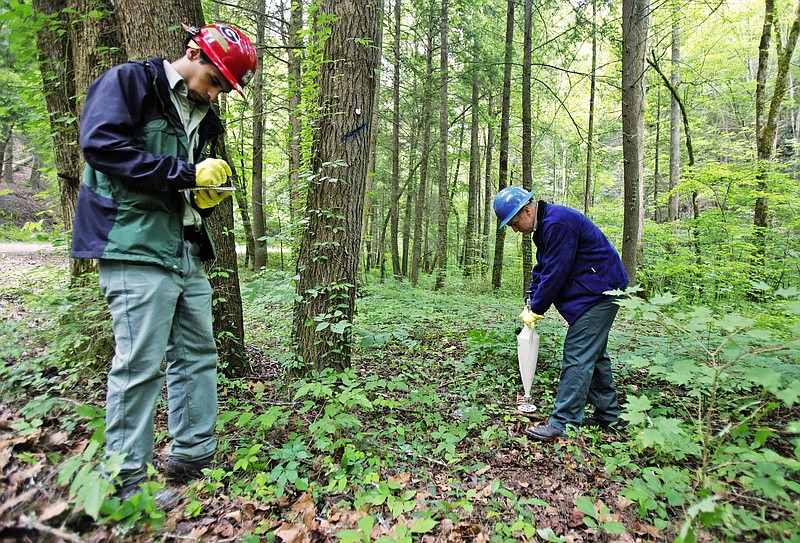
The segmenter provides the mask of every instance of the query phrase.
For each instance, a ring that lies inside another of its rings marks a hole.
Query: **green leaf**
[[[369,541],[369,536],[362,533],[362,532],[354,530],[342,530],[335,534],[341,543],[353,543],[365,541]]]
[[[86,480],[77,493],[76,498],[77,503],[81,504],[88,515],[98,521],[100,508],[104,501],[107,488],[107,484],[98,479],[93,483]]]
[[[602,529],[611,534],[622,534],[627,531],[625,527],[620,523],[616,521],[609,521],[602,524]]]
[[[623,418],[635,425],[644,423],[647,419],[647,413],[652,407],[650,399],[643,395],[638,397],[634,395],[629,395],[627,398],[627,403],[625,406]]]
[[[416,521],[411,528],[411,533],[427,533],[437,525],[439,521],[433,520],[435,519],[428,517],[424,517],[426,518],[421,518]]]
[[[576,499],[576,507],[587,516],[594,518],[596,517],[595,507],[592,501],[584,497]]]

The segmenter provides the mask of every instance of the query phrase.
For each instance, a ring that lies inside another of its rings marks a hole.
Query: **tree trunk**
[[[478,72],[478,63],[477,44],[473,44],[475,51],[473,56],[474,62],[472,73],[471,116],[470,133],[470,159],[468,189],[467,200],[468,198],[464,243],[463,266],[464,277],[470,277],[477,273],[476,267],[480,252],[480,247],[478,235],[478,208],[480,177],[480,153],[479,110],[480,78]]]
[[[255,250],[252,223],[250,215],[250,202],[247,196],[247,184],[243,174],[240,178],[235,168],[231,166],[233,174],[231,177],[232,185],[237,189],[233,196],[236,201],[236,208],[238,209],[244,232],[244,241],[246,246],[244,262],[245,267],[253,267]],[[218,98],[220,115],[224,117],[228,98],[225,94]],[[230,164],[234,164],[233,159],[226,150],[226,154],[220,157]],[[241,164],[241,168],[243,172],[247,169],[242,158]],[[242,115],[246,114],[245,110],[242,110]]]
[[[759,49],[756,96],[756,136],[757,156],[759,162],[756,175],[758,191],[765,193],[769,187],[769,173],[777,130],[778,119],[781,105],[786,92],[791,59],[797,43],[800,32],[800,1],[795,8],[795,17],[785,46],[780,43],[780,39],[776,36],[778,59],[773,86],[773,94],[767,110],[766,88],[769,63],[769,50],[775,15],[774,0],[766,0],[764,24]],[[756,260],[763,265],[765,252],[765,230],[769,225],[769,211],[768,198],[762,195],[757,198],[754,211],[754,225],[757,230]]]
[[[492,210],[492,199],[494,188],[491,174],[493,166],[493,153],[495,133],[496,113],[494,103],[494,95],[490,93],[488,104],[488,116],[489,120],[487,124],[486,142],[485,159],[483,215],[483,222],[481,232],[481,275],[485,275],[488,270],[489,256],[489,241]]]
[[[288,54],[289,110],[290,133],[289,144],[289,190],[290,212],[293,220],[298,219],[301,212],[299,181],[298,177],[301,167],[301,146],[302,130],[300,117],[301,91],[302,82],[301,55],[303,44],[301,33],[303,29],[303,2],[291,2],[290,21],[287,42],[289,46]]]
[[[253,145],[251,189],[253,248],[253,269],[257,271],[263,269],[267,262],[266,230],[263,176],[263,147],[264,139],[263,92],[264,88],[263,65],[263,55],[259,60],[253,82],[253,98],[252,103],[253,125],[252,137]],[[256,15],[256,50],[263,50],[265,29],[266,9],[266,1],[260,0],[259,11]]]
[[[251,373],[245,349],[244,336],[244,322],[235,239],[233,232],[233,198],[227,198],[220,203],[207,221],[217,249],[217,259],[204,265],[214,291],[214,302],[212,306],[213,326],[218,346],[220,366],[225,375],[232,378],[243,377]],[[221,137],[218,142],[218,155],[230,163],[230,154],[227,149],[225,139]],[[232,167],[235,186],[238,175]]]
[[[323,0],[319,12],[333,17],[329,23],[330,35],[324,46],[324,62],[320,68],[319,122],[312,148],[312,172],[316,175],[310,180],[307,201],[307,223],[298,252],[297,269],[299,277],[293,328],[301,374],[329,367],[338,370],[349,367],[351,358],[352,319],[354,314],[365,188],[368,171],[374,102],[378,83],[380,14],[380,3],[367,0]]]
[[[426,75],[423,87],[422,122],[422,142],[420,174],[415,210],[414,225],[414,238],[410,276],[411,285],[416,286],[418,281],[424,242],[423,237],[423,220],[426,202],[427,188],[428,165],[430,154],[430,136],[432,99],[431,92],[433,73],[433,25],[432,16],[430,16],[427,38],[426,51]]]
[[[654,165],[653,168],[653,185],[654,185],[652,202],[654,211],[654,220],[657,222],[663,222],[661,212],[658,205],[659,185],[661,175],[660,168],[661,134],[662,117],[661,112],[662,93],[659,86],[657,93],[655,123]]]
[[[394,42],[393,46],[394,64],[393,95],[392,142],[392,169],[390,210],[391,220],[391,231],[390,236],[392,267],[395,278],[399,278],[402,274],[398,241],[399,235],[399,212],[398,208],[399,198],[400,154],[400,87],[401,65],[400,61],[401,35],[400,29],[401,17],[400,0],[394,0]]]
[[[83,99],[90,83],[104,71],[124,58],[124,45],[119,42],[119,29],[113,3],[101,2],[101,8],[108,13],[99,18],[85,16],[91,11],[98,9],[98,2],[63,0],[34,0],[34,7],[38,13],[55,17],[57,23],[42,26],[37,38],[46,104],[50,121],[59,187],[61,214],[65,230],[71,231],[82,175],[83,161],[79,145],[79,122],[71,122],[79,119],[82,109]],[[84,259],[70,259],[70,273],[74,282],[86,274],[96,272],[95,261]]]
[[[680,125],[681,105],[677,96],[671,94],[670,121],[670,147],[669,180],[668,221],[678,221],[679,195],[676,189],[680,180]],[[680,84],[680,28],[678,20],[679,14],[677,5],[673,2],[673,17],[670,84],[677,90]]]
[[[589,211],[593,202],[593,156],[594,150],[593,146],[596,86],[597,62],[597,0],[592,0],[592,40],[589,111],[588,120],[586,162],[586,167],[584,205],[584,214],[589,215]]]
[[[438,206],[437,271],[434,289],[438,290],[444,286],[447,270],[447,243],[448,235],[447,226],[449,211],[448,184],[447,176],[448,162],[448,148],[447,143],[448,123],[448,62],[449,0],[442,0],[441,7],[440,34],[440,76],[439,99],[439,153],[438,176]]]
[[[503,84],[501,108],[501,127],[499,147],[499,165],[498,190],[501,190],[507,186],[508,176],[508,159],[511,83],[511,74],[513,66],[514,48],[513,36],[514,32],[514,0],[507,0],[507,7]],[[502,285],[502,273],[506,230],[498,228],[496,232],[492,278],[492,288],[499,289]]]
[[[365,204],[362,208],[367,209],[366,203],[373,200],[370,195],[373,191],[377,160],[377,143],[380,127],[380,112],[378,107],[374,107],[370,124],[372,128],[369,144],[369,157],[364,200]],[[381,191],[381,205],[375,205],[369,214],[372,218],[377,236],[373,239],[373,243],[378,249],[376,256],[376,261],[380,267],[381,281],[385,280],[385,252],[386,222],[380,229],[380,223],[375,220],[378,214],[385,210],[386,196],[385,191]],[[375,5],[379,15],[380,24],[377,35],[377,42],[372,46],[381,51],[382,49],[384,0],[377,0]],[[380,84],[376,84],[373,104],[380,104]],[[366,223],[362,221],[362,237],[366,230]],[[388,213],[384,218],[389,219]]]
[[[532,125],[531,102],[531,66],[532,44],[532,0],[524,0],[524,24],[522,79],[522,187],[528,191],[532,190]],[[526,295],[530,283],[533,264],[531,234],[525,233],[521,236],[522,248],[522,264],[523,268],[521,289],[522,297]]]
[[[631,285],[637,285],[636,275],[638,264],[642,260],[643,212],[644,208],[643,169],[643,153],[646,43],[648,27],[648,0],[623,0],[622,39],[622,102],[624,177],[624,219],[623,228],[622,259],[629,276]]]
[[[2,178],[7,183],[11,183],[13,180],[13,157],[14,155],[13,150],[14,146],[13,137],[13,132],[10,128],[3,153],[1,156],[2,160],[2,164],[0,164],[0,170],[2,170]]]

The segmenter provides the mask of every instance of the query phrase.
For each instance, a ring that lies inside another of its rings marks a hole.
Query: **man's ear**
[[[199,49],[191,47],[189,47],[186,51],[185,55],[189,61],[194,61],[198,59],[202,57],[202,51]]]

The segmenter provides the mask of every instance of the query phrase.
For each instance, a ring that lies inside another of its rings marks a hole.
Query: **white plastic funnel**
[[[539,345],[539,336],[535,331],[534,326],[528,325],[524,325],[517,334],[518,346],[518,356],[520,372],[524,391],[523,403],[518,405],[519,410],[526,413],[530,413],[536,411],[536,406],[531,403],[531,388],[537,365]]]

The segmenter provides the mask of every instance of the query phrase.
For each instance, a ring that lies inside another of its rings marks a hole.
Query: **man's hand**
[[[212,189],[210,190],[200,190],[194,192],[194,199],[197,206],[202,209],[208,209],[214,207],[227,197],[231,196],[232,192],[228,191],[219,192]]]
[[[231,168],[223,159],[207,158],[196,165],[196,185],[200,187],[211,187],[223,185],[232,174]]]
[[[522,312],[519,316],[527,326],[532,326],[538,321],[544,318],[544,316],[532,312],[529,307],[526,306]]]

